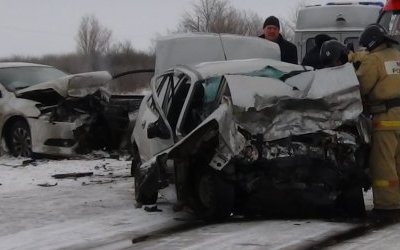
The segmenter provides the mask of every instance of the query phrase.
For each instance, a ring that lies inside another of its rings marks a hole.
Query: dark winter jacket
[[[295,64],[299,63],[298,62],[297,50],[296,46],[292,43],[284,39],[282,35],[280,33],[279,36],[276,42],[279,45],[281,53],[281,61],[290,63]],[[265,36],[264,34],[258,37],[263,38],[265,39]]]
[[[324,67],[320,59],[320,48],[319,46],[315,46],[307,53],[306,54],[304,58],[303,57],[302,65],[308,66],[312,66],[315,69],[320,69]]]

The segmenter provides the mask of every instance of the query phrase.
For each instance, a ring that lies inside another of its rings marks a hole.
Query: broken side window
[[[178,120],[184,104],[188,93],[190,88],[190,82],[188,77],[183,74],[178,77],[174,77],[174,84],[172,84],[171,90],[167,95],[165,107],[166,109],[167,119],[173,131],[175,132]]]

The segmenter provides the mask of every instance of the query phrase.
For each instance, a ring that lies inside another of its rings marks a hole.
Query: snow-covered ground
[[[0,249],[311,249],[330,237],[363,225],[358,222],[344,222],[312,219],[280,220],[245,220],[238,218],[225,223],[215,224],[205,224],[195,220],[185,212],[173,213],[171,204],[162,197],[158,205],[162,212],[147,212],[140,208],[135,208],[133,182],[133,178],[129,176],[130,170],[130,161],[92,157],[87,159],[73,160],[38,160],[34,162],[4,156],[0,158]],[[400,224],[396,224],[383,228],[374,228],[361,237],[351,238],[328,249],[398,249],[398,241],[400,234]],[[74,178],[54,179],[53,174],[93,172],[92,176]],[[367,194],[367,205],[371,208],[371,195]]]

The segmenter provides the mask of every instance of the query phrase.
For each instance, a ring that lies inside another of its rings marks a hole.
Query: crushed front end
[[[363,161],[359,159],[367,156],[367,148],[359,138],[356,131],[330,130],[316,133],[289,137],[274,141],[266,142],[256,136],[249,138],[243,151],[230,162],[235,166],[235,184],[238,209],[242,211],[265,212],[276,214],[305,212],[309,213],[326,209],[325,212],[336,210],[353,215],[360,215],[364,213],[364,208],[362,188],[369,188],[369,181]],[[351,200],[347,197],[351,195]]]

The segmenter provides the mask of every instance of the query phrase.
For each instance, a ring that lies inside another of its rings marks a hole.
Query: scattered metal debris
[[[86,182],[82,182],[82,186],[86,186],[94,184],[104,184],[115,183],[115,180],[97,180],[95,181],[91,181],[88,183]]]
[[[70,178],[76,178],[88,176],[92,176],[93,174],[93,172],[82,172],[78,173],[72,173],[58,174],[52,175],[52,177],[57,179]]]
[[[45,183],[37,184],[38,186],[45,187],[51,187],[56,186],[59,184],[57,182],[52,184],[50,183]]]

